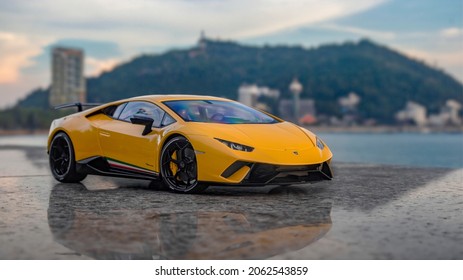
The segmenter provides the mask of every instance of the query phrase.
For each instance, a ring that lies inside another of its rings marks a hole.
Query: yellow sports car
[[[330,163],[333,154],[322,140],[309,131],[294,124],[282,120],[267,113],[256,110],[234,101],[216,97],[185,95],[149,95],[111,102],[52,121],[47,146],[51,171],[56,180],[63,182],[79,182],[89,174],[156,180],[174,191],[187,193],[203,191],[209,185],[261,185],[276,184],[280,185],[327,180],[332,178]],[[81,109],[83,104],[73,104]]]

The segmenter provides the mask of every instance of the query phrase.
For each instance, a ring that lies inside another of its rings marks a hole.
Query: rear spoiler
[[[56,109],[60,109],[72,107],[77,107],[78,112],[81,112],[83,109],[83,107],[92,107],[101,105],[103,104],[95,103],[82,103],[79,102],[75,103],[70,103],[59,105],[53,108]]]

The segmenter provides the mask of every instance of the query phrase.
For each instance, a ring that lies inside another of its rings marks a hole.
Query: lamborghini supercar
[[[186,193],[199,192],[211,185],[266,185],[271,184],[284,185],[333,179],[330,164],[332,153],[326,144],[319,138],[308,130],[264,112],[256,110],[234,101],[216,97],[185,95],[150,95],[131,98],[101,105],[53,121],[50,130],[47,149],[51,171],[55,179],[61,182],[79,182],[89,174],[155,180],[174,191]],[[82,103],[75,106],[82,108]]]

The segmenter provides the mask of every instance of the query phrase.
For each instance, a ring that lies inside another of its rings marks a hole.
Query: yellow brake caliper
[[[171,170],[173,175],[175,176],[177,172],[178,168],[177,164],[175,164],[172,160],[170,163],[170,170]],[[177,159],[177,152],[178,151],[174,152],[171,156],[172,159],[175,160]]]

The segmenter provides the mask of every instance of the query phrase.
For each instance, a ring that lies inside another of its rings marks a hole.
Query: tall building
[[[298,123],[300,116],[300,95],[303,89],[303,87],[301,83],[300,83],[295,77],[289,86],[289,89],[293,95],[293,117],[295,122]]]
[[[301,99],[300,96],[303,90],[303,85],[297,80],[299,79],[294,78],[288,87],[292,95],[292,99],[281,99],[279,102],[279,116],[285,120],[289,120],[295,123],[300,124],[312,124],[316,122],[316,118],[315,101],[312,99]]]
[[[83,74],[84,68],[84,55],[82,50],[76,49],[57,47],[52,50],[52,83],[49,98],[49,102],[50,106],[54,106],[66,103],[77,102],[86,102],[86,90],[85,79]]]

